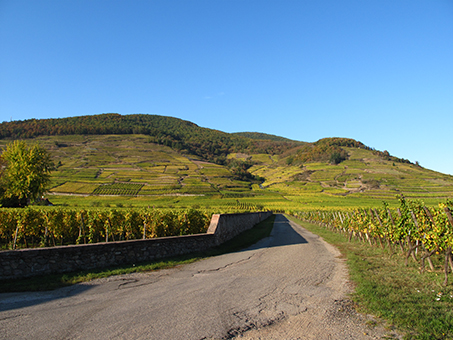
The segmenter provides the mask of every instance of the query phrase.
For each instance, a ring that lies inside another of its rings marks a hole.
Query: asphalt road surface
[[[286,219],[283,215],[277,215],[271,236],[262,240],[254,246],[242,251],[215,257],[172,269],[154,272],[111,277],[48,292],[0,294],[0,339],[189,339],[344,339],[375,339],[383,337],[386,331],[381,325],[368,327],[375,322],[369,317],[356,313],[346,296],[351,290],[347,280],[347,271],[338,251],[318,237]]]

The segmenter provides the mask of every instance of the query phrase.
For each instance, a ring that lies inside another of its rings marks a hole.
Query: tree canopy
[[[1,155],[0,188],[1,202],[2,206],[22,206],[37,199],[44,193],[50,180],[50,173],[54,168],[54,164],[49,153],[43,148],[37,144],[29,145],[24,141],[15,141],[12,143],[8,144]]]

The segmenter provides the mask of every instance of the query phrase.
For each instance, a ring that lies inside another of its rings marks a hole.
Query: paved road
[[[338,257],[339,253],[319,238],[286,219],[283,215],[278,215],[271,236],[248,249],[240,252],[219,256],[176,268],[154,272],[113,277],[64,288],[52,292],[0,294],[0,339],[229,339],[233,338],[266,339],[370,339],[379,337],[365,328],[364,321],[348,309],[345,295],[348,291],[345,267]]]

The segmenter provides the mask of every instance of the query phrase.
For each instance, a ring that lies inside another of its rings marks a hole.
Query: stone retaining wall
[[[212,216],[211,222],[207,233],[216,235],[216,246],[232,238],[242,232],[250,228],[265,219],[272,215],[272,212],[259,212],[257,213],[231,214],[216,214]]]
[[[271,211],[258,213],[232,214],[219,214],[213,215],[207,234],[202,234],[139,240],[112,242],[44,248],[40,248],[6,251],[0,251],[0,279],[12,279],[23,278],[32,276],[67,272],[149,261],[206,250],[230,239],[272,215]]]

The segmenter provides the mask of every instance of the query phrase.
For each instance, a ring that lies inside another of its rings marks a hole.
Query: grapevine
[[[408,200],[400,195],[399,200],[399,207],[395,210],[391,210],[386,202],[381,209],[361,209],[337,211],[331,210],[290,212],[288,213],[302,220],[318,224],[335,231],[347,233],[350,240],[354,237],[370,244],[389,248],[393,254],[395,248],[400,249],[405,256],[407,262],[410,257],[420,263],[420,271],[423,273],[426,259],[433,271],[434,267],[430,257],[435,254],[445,254],[444,270],[445,278],[444,285],[448,283],[448,272],[453,269],[452,249],[453,245],[453,220],[452,213],[453,205],[451,201],[441,203],[436,207],[426,207],[423,202]]]

